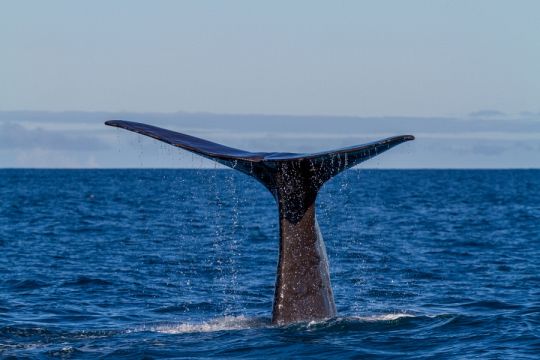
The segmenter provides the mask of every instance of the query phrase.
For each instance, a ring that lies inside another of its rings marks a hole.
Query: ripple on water
[[[110,281],[98,278],[95,278],[87,276],[81,275],[74,279],[63,282],[65,286],[107,286],[112,285],[114,284]]]
[[[24,280],[9,280],[5,282],[5,284],[14,290],[18,291],[33,290],[42,288],[50,286],[50,284],[46,282],[40,280],[34,279],[26,279]]]
[[[276,326],[270,321],[276,271],[278,226],[275,200],[260,184],[241,174],[222,170],[88,170],[0,170],[0,357],[121,357],[128,358],[161,357],[274,358],[294,357],[345,358],[538,358],[540,327],[540,223],[536,215],[540,213],[540,171],[348,171],[326,184],[318,196],[319,223],[327,246],[336,303],[342,316],[325,321]]]

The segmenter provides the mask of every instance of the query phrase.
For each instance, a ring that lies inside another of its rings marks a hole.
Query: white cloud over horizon
[[[361,165],[362,168],[540,168],[540,116],[512,117],[497,115],[497,119],[475,117],[467,118],[372,118],[285,116],[175,113],[171,114],[138,113],[68,112],[55,113],[45,112],[0,112],[0,167],[28,168],[130,168],[149,167],[186,168],[215,167],[214,163],[152,139],[120,129],[107,127],[102,123],[108,119],[120,117],[129,120],[145,122],[250,151],[267,151],[314,152],[364,143],[399,134],[413,134],[417,140],[399,146]]]

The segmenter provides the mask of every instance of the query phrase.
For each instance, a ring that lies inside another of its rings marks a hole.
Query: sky
[[[136,136],[103,127],[103,120],[120,116],[166,126],[251,150],[315,151],[374,140],[399,133],[413,133],[419,140],[401,146],[372,166],[389,167],[540,167],[540,1],[457,0],[359,1],[134,1],[23,1],[0,1],[0,167],[70,167],[211,166],[194,162],[185,153],[180,161],[176,153],[155,154],[162,146],[141,140],[132,141]],[[158,161],[154,155],[166,158]]]

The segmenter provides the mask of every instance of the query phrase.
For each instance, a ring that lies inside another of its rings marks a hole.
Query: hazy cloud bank
[[[95,112],[0,112],[0,167],[214,167],[213,163],[156,141],[122,130],[104,126],[103,121],[110,119],[122,119],[150,123],[247,150],[309,152],[348,146],[399,134],[414,134],[418,140],[403,145],[361,165],[361,167],[398,168],[540,168],[540,116],[530,113],[511,116],[491,109],[474,113],[464,118],[372,117],[368,118],[317,116],[241,115],[198,113],[117,113]]]
[[[8,122],[4,123],[0,123],[0,149],[15,150],[37,149],[57,151],[90,151],[103,150],[109,148],[109,144],[104,141],[98,136],[87,135],[82,131],[69,131],[55,130],[57,131],[45,130],[41,127],[35,128],[30,128],[14,122]]]

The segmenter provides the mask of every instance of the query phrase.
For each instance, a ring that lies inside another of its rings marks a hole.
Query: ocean
[[[277,326],[270,323],[278,250],[277,208],[271,195],[256,181],[232,170],[48,170],[0,169],[0,357],[61,358],[315,358],[420,359],[429,358],[540,359],[540,170],[349,170],[328,182],[319,194],[317,212],[327,249],[338,317],[326,321]]]

